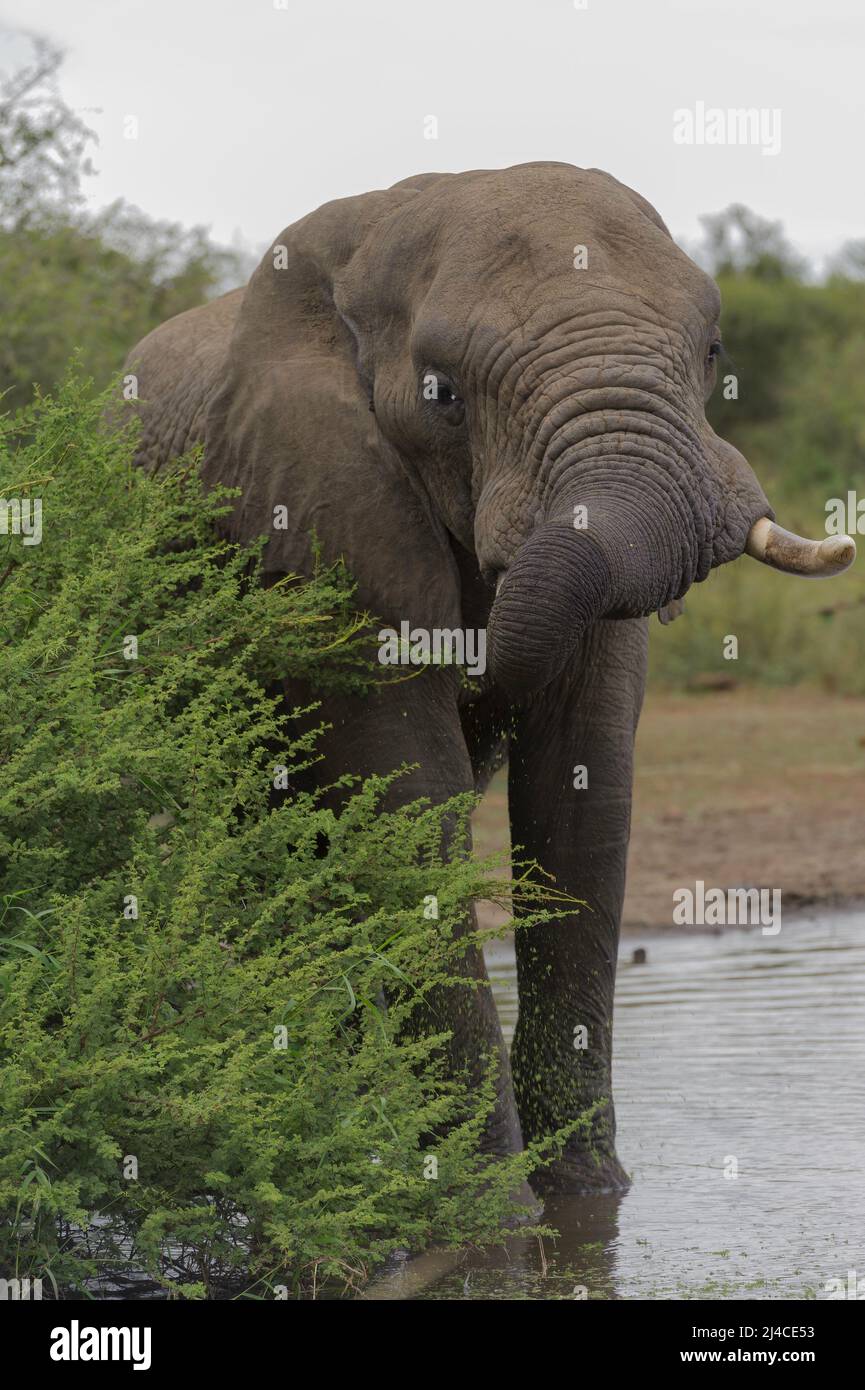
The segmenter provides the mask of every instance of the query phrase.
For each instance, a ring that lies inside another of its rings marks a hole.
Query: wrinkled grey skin
[[[612,1002],[629,830],[633,742],[644,688],[648,615],[670,603],[717,565],[741,555],[751,523],[772,511],[745,460],[708,428],[703,407],[714,385],[719,298],[715,285],[675,246],[659,217],[642,198],[603,172],[538,162],[503,170],[420,176],[385,190],[328,204],[281,233],[288,268],[277,269],[269,251],[246,288],[174,319],[151,334],[128,357],[144,403],[141,461],[152,467],[203,438],[206,477],[244,489],[229,530],[238,538],[269,535],[264,565],[271,576],[308,568],[313,527],[328,559],[342,554],[359,585],[358,603],[395,627],[489,628],[489,673],[466,693],[454,669],[434,669],[365,700],[330,698],[322,783],[343,772],[385,772],[404,761],[419,768],[394,789],[399,799],[442,798],[483,786],[508,749],[512,839],[591,910],[517,935],[520,1005],[510,1073],[490,992],[459,990],[449,1002],[455,1064],[477,1069],[492,1048],[502,1056],[500,1098],[488,1143],[503,1151],[551,1131],[596,1104],[595,1120],[536,1186],[566,1191],[614,1188],[628,1181],[616,1158],[611,1094]],[[289,506],[290,530],[273,531],[273,507]],[[302,704],[309,695],[286,672],[287,699]],[[439,373],[439,400],[423,399],[422,380]],[[588,506],[588,529],[573,528],[576,504]],[[574,247],[587,246],[588,269],[574,269]],[[588,788],[572,786],[577,764],[588,767]],[[483,980],[483,962],[472,952],[465,968]],[[578,1024],[588,1028],[588,1049],[573,1046]]]

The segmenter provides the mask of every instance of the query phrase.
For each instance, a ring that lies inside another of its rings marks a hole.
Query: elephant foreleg
[[[577,915],[516,931],[519,1015],[511,1056],[516,1095],[525,1140],[545,1135],[590,1112],[592,1120],[569,1141],[561,1161],[532,1180],[541,1191],[599,1190],[628,1184],[615,1152],[615,1121],[611,1090],[613,994],[629,832],[634,735],[645,683],[646,622],[602,622],[589,631],[569,670],[518,713],[510,750],[509,787],[512,841],[555,878],[555,887],[587,903]]]

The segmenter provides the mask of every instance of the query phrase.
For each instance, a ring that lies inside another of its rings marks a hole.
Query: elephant
[[[395,630],[485,633],[486,669],[469,677],[454,663],[432,663],[415,679],[380,684],[374,695],[327,694],[318,712],[327,727],[317,777],[328,788],[345,771],[365,775],[411,768],[389,788],[393,804],[481,791],[506,759],[512,842],[585,911],[560,916],[516,932],[519,1015],[509,1056],[489,988],[453,987],[448,1001],[452,1065],[471,1077],[498,1058],[498,1096],[484,1142],[491,1154],[509,1153],[589,1114],[553,1163],[532,1178],[538,1193],[616,1191],[629,1182],[616,1153],[611,1075],[613,994],[629,835],[634,741],[646,678],[648,618],[673,613],[690,586],[745,552],[779,570],[818,577],[843,571],[855,552],[848,536],[809,541],[782,529],[745,457],[711,430],[705,415],[721,349],[718,287],[676,244],[652,205],[608,173],[557,162],[534,162],[501,169],[421,174],[384,189],[331,201],[283,230],[244,287],[160,325],[129,353],[126,370],[138,378],[138,463],[151,469],[203,442],[203,480],[241,489],[225,530],[240,542],[264,536],[264,582],[312,571],[314,542],[327,562],[341,557],[356,584],[356,604]],[[482,954],[472,946],[463,966],[470,984],[487,982]],[[309,703],[309,690],[286,671],[283,687],[291,708]]]

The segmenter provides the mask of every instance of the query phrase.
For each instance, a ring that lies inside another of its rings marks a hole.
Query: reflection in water
[[[622,952],[616,1002],[615,1086],[619,1154],[634,1181],[626,1195],[561,1199],[546,1206],[544,1221],[560,1230],[558,1241],[515,1239],[509,1247],[466,1259],[417,1297],[519,1299],[588,1298],[826,1298],[826,1281],[865,1273],[865,913],[854,912],[785,924],[779,937],[739,931],[716,937],[689,935],[649,938],[647,963],[632,965],[633,941]],[[508,1037],[517,1016],[513,952],[505,943],[496,943],[487,960]]]

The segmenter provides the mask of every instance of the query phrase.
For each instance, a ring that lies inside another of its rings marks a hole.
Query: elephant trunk
[[[695,579],[705,577],[712,562],[709,537],[699,534],[676,497],[655,495],[648,506],[645,498],[596,494],[584,507],[585,517],[573,517],[574,507],[558,507],[550,519],[540,524],[520,547],[501,578],[488,625],[488,656],[493,679],[514,697],[527,695],[549,683],[563,668],[587,627],[603,617],[638,617],[661,608],[685,592]]]
[[[613,588],[612,573],[604,555],[592,539],[565,523],[550,523],[539,528],[522,546],[500,582],[488,625],[488,659],[493,680],[511,695],[517,697],[545,687],[561,670],[583,632],[609,610]]]

